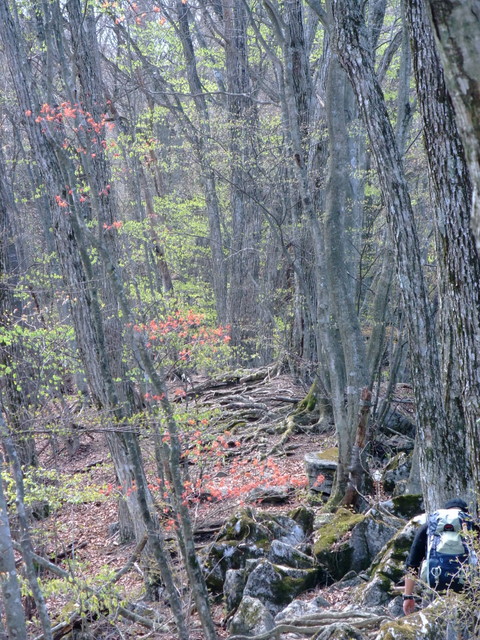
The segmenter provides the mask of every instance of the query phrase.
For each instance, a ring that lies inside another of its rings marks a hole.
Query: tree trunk
[[[232,223],[230,254],[230,267],[228,316],[231,327],[231,345],[239,349],[237,357],[246,364],[254,364],[252,358],[256,351],[256,339],[259,315],[258,311],[259,245],[261,224],[257,204],[257,187],[253,178],[258,144],[257,136],[258,118],[257,109],[253,97],[248,65],[247,13],[242,0],[222,0],[222,9],[225,45],[225,59],[227,83],[227,103],[230,133],[230,195]]]
[[[15,339],[10,343],[1,344],[0,361],[3,366],[15,371],[16,377],[7,374],[4,379],[4,409],[10,420],[13,428],[13,435],[22,465],[35,466],[37,461],[35,442],[31,432],[31,414],[28,408],[34,406],[36,402],[27,385],[29,380],[35,377],[33,368],[25,356],[20,340]],[[11,186],[7,181],[8,174],[3,149],[0,149],[0,272],[1,276],[0,289],[0,325],[8,332],[17,325],[24,326],[24,316],[23,301],[15,296],[15,288],[18,282],[22,267],[18,259],[18,242],[12,221],[12,217],[20,218]]]
[[[36,604],[39,618],[45,640],[53,640],[50,620],[44,596],[41,590],[33,560],[33,555],[34,551],[30,533],[29,524],[24,501],[24,492],[23,475],[17,453],[6,423],[3,417],[0,404],[0,438],[11,463],[16,492],[16,506],[21,539],[22,554],[25,564],[27,579]],[[22,621],[17,618],[17,623]]]
[[[25,615],[22,603],[20,587],[16,571],[15,560],[10,529],[6,502],[3,489],[3,481],[0,481],[0,584],[4,602],[5,610],[6,628],[9,640],[24,640],[27,636]],[[4,470],[4,464],[3,457],[0,453],[0,470]],[[8,640],[5,636],[1,640]],[[0,632],[0,638],[3,636]]]
[[[457,116],[459,129],[465,148],[473,187],[471,217],[472,230],[476,239],[477,252],[480,250],[480,51],[478,43],[478,36],[480,29],[480,0],[429,0],[431,18],[438,47]]]
[[[334,38],[337,52],[353,86],[366,127],[375,160],[381,188],[394,241],[398,276],[403,296],[411,347],[411,358],[418,417],[418,425],[422,439],[421,464],[423,489],[427,508],[437,507],[442,500],[443,493],[454,489],[447,462],[449,454],[442,437],[447,428],[446,417],[443,404],[438,353],[423,274],[417,232],[410,198],[393,130],[390,123],[382,92],[375,75],[371,50],[365,23],[361,10],[362,3],[356,0],[332,0]]]
[[[456,483],[454,495],[468,495],[472,503],[476,502],[480,490],[479,427],[477,421],[480,410],[480,354],[478,342],[480,331],[479,317],[480,307],[480,265],[470,224],[471,189],[464,153],[459,137],[452,103],[444,82],[443,73],[436,51],[433,35],[423,1],[407,0],[407,13],[410,29],[417,89],[423,122],[423,131],[435,204],[434,213],[439,264],[440,340],[442,347],[442,381],[444,392],[448,429],[444,434],[444,440],[455,458],[451,484]]]

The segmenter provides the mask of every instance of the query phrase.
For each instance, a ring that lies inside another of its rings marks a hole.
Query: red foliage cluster
[[[254,460],[243,459],[236,461],[230,466],[228,476],[224,478],[218,478],[206,483],[206,489],[211,494],[212,499],[245,498],[252,490],[260,487],[265,489],[283,486],[302,488],[306,486],[308,482],[306,477],[291,476],[282,472],[279,465],[271,458],[264,460],[252,459]]]
[[[69,120],[77,120],[78,127],[74,127],[73,131],[77,131],[81,129],[93,131],[99,134],[106,128],[114,128],[113,122],[108,122],[106,113],[101,115],[100,121],[96,121],[90,112],[84,110],[78,103],[73,105],[68,101],[54,106],[44,103],[40,109],[39,115],[35,118],[35,122],[39,123],[46,122],[52,122],[63,123]],[[33,114],[31,110],[27,110],[24,115],[31,118]]]
[[[138,332],[144,332],[148,341],[147,346],[151,347],[167,344],[178,349],[178,360],[189,361],[195,348],[201,346],[209,346],[213,348],[222,343],[228,343],[230,339],[229,331],[231,326],[211,328],[205,325],[204,315],[190,310],[185,313],[178,311],[163,320],[151,320],[148,324],[134,325],[133,329]]]
[[[65,137],[62,145],[64,149],[68,149],[72,148],[78,153],[87,154],[87,150],[84,145],[86,142],[99,147],[102,151],[107,148],[107,143],[103,136],[106,129],[114,129],[114,122],[109,121],[106,113],[101,114],[99,120],[96,120],[90,112],[85,110],[78,104],[73,104],[67,101],[55,106],[44,103],[40,109],[39,113],[35,118],[35,122],[44,125],[53,125],[55,130],[61,132]],[[75,139],[80,139],[80,145],[67,137],[69,131],[74,134]],[[34,116],[32,110],[26,110],[25,115],[30,118]],[[90,155],[94,158],[98,154],[90,151]],[[82,140],[79,135],[88,136]],[[42,127],[44,133],[47,130]]]
[[[192,434],[191,447],[188,452],[188,459],[194,463],[200,477],[195,481],[185,483],[185,493],[183,497],[190,504],[199,502],[201,497],[208,501],[236,498],[243,501],[252,490],[258,488],[267,489],[280,486],[302,488],[306,486],[308,482],[306,477],[301,477],[282,472],[278,463],[272,457],[262,460],[255,458],[238,458],[231,463],[227,462],[226,453],[238,449],[242,444],[238,441],[233,441],[227,433],[210,442],[202,442],[201,433],[198,429]],[[210,471],[203,471],[207,466]]]

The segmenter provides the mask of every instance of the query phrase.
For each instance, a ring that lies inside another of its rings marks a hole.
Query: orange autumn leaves
[[[184,483],[184,490],[180,498],[184,506],[193,507],[203,502],[212,502],[233,500],[241,504],[249,500],[249,494],[256,488],[268,489],[282,486],[299,489],[306,487],[308,483],[306,476],[282,471],[280,464],[272,458],[262,459],[241,456],[241,442],[233,440],[228,432],[212,440],[205,439],[205,434],[198,429],[188,434],[184,434],[183,439],[186,446],[182,459],[191,463],[189,477]],[[148,486],[153,495],[159,510],[165,517],[167,528],[174,522],[169,519],[172,514],[172,504],[170,500],[171,487],[168,482],[156,477]],[[109,484],[102,492],[106,495],[122,488]],[[167,433],[162,438],[164,446],[168,446],[170,438]],[[137,489],[134,484],[125,491],[129,494]],[[203,420],[201,424],[207,425],[209,420]],[[231,459],[232,454],[236,457]]]
[[[133,325],[133,330],[144,335],[146,345],[152,352],[155,359],[161,359],[172,365],[178,363],[185,367],[195,370],[199,363],[208,360],[213,361],[230,342],[230,325],[214,327],[208,326],[204,315],[190,310],[183,311],[178,310],[164,318],[154,319],[146,323]],[[182,396],[182,389],[175,390],[175,395]]]

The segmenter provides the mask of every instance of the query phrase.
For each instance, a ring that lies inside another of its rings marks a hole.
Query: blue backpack
[[[458,592],[463,588],[465,580],[465,570],[467,566],[476,564],[476,556],[469,542],[468,532],[473,530],[473,520],[469,515],[456,508],[441,509],[429,515],[427,521],[427,555],[421,570],[421,579],[426,582],[429,586],[437,591],[441,591],[450,588]]]

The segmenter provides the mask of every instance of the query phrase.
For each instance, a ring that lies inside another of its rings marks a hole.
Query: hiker
[[[413,541],[406,563],[407,572],[403,598],[403,611],[406,616],[415,610],[415,601],[413,593],[416,579],[421,566],[420,578],[436,591],[443,591],[450,588],[457,592],[463,590],[463,580],[461,575],[462,565],[473,561],[474,553],[467,545],[462,534],[478,529],[468,511],[468,506],[465,501],[459,498],[455,498],[446,502],[443,508],[429,515],[426,522],[417,532]]]

